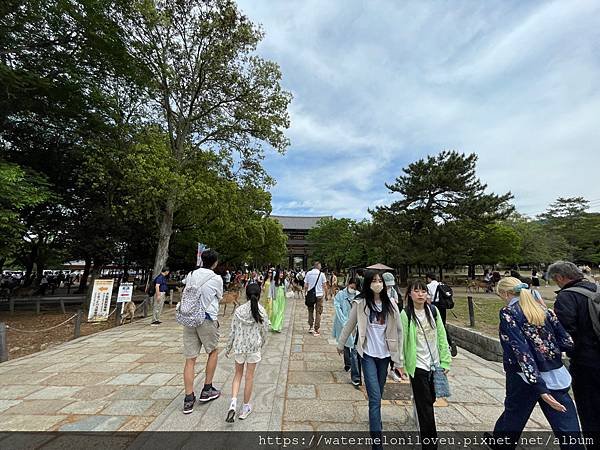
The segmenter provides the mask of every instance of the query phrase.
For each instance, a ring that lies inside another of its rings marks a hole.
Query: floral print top
[[[500,318],[499,335],[501,344],[503,348],[503,364],[506,372],[522,372],[529,383],[541,394],[550,392],[539,373],[556,369],[562,367],[562,352],[571,350],[574,345],[572,338],[565,330],[558,320],[554,312],[550,309],[546,310],[546,320],[543,326],[536,326],[528,322],[518,302],[518,298],[514,298],[506,307],[501,309],[499,314]]]

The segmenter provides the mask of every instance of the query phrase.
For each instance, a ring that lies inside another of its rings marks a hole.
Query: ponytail
[[[519,304],[526,318],[529,323],[538,326],[543,326],[545,322],[546,318],[546,312],[543,308],[534,298],[530,289],[522,289],[519,294]]]
[[[251,313],[253,317],[256,322],[262,324],[263,322],[263,318],[260,312],[259,307],[259,296],[255,294],[253,294],[247,299],[250,301]]]
[[[252,283],[247,285],[246,292],[246,296],[250,304],[251,309],[251,313],[256,323],[263,324],[263,318],[259,309],[259,300],[261,293],[261,287],[256,283]]]
[[[510,292],[511,294],[519,296],[519,304],[528,322],[533,325],[540,326],[544,325],[546,318],[546,311],[540,303],[536,301],[528,285],[515,277],[505,277],[499,281],[496,288],[498,293],[503,292]]]

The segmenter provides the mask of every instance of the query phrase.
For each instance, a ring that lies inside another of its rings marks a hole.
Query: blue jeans
[[[363,353],[361,360],[362,371],[364,379],[369,402],[369,425],[371,436],[374,438],[382,436],[381,405],[381,401],[384,390],[388,369],[391,357],[383,358],[375,358]],[[373,448],[382,448],[382,446],[373,445]]]
[[[352,382],[361,383],[361,371],[360,364],[358,358],[358,353],[354,347],[351,348],[346,346],[344,348],[344,362],[346,366],[350,365],[351,378]]]
[[[516,373],[506,373],[506,396],[504,404],[504,411],[497,421],[494,430],[494,437],[508,436],[514,443],[518,440],[536,404],[539,404],[556,437],[566,436],[568,441],[569,436],[581,439],[580,428],[574,403],[568,393],[568,389],[560,390],[551,390],[550,395],[568,409],[563,413],[552,409],[540,396],[532,386],[528,384]],[[579,450],[584,450],[584,446],[580,444],[560,445],[560,449]],[[508,445],[497,448],[515,449],[516,445]]]

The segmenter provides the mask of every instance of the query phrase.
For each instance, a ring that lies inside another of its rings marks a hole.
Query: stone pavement
[[[173,311],[166,306],[163,325],[150,328],[148,319],[75,340],[36,354],[9,361],[0,365],[0,431],[46,431],[50,430],[105,431],[181,430],[190,431],[245,430],[305,430],[312,431],[368,430],[368,406],[364,389],[356,390],[350,383],[349,374],[343,371],[343,360],[337,354],[334,341],[330,336],[332,320],[332,302],[325,303],[321,337],[307,334],[306,311],[302,299],[288,299],[283,332],[271,334],[256,372],[253,400],[254,412],[245,420],[229,424],[224,421],[229,402],[234,362],[223,355],[231,320],[230,311],[219,317],[222,333],[219,361],[213,384],[222,389],[222,397],[210,403],[197,405],[191,415],[181,414],[183,392],[181,342],[181,328],[174,320]],[[500,363],[488,362],[463,350],[453,359],[450,380],[453,395],[448,401],[440,400],[435,412],[439,430],[490,430],[501,412],[504,395],[504,377]],[[406,396],[409,386],[388,381],[382,407],[384,431],[416,429],[412,405]],[[528,425],[529,430],[550,429],[540,410],[536,408]],[[206,355],[198,357],[197,373],[203,372]],[[204,379],[201,374],[196,380],[196,392],[200,391]],[[243,381],[239,401],[243,392]]]

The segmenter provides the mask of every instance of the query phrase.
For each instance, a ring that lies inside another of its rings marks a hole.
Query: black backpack
[[[440,306],[446,309],[454,309],[453,291],[451,287],[443,283],[439,283],[437,289],[436,293]]]
[[[578,293],[587,297],[588,301],[588,308],[590,317],[592,322],[593,330],[599,340],[600,338],[600,288],[596,285],[596,291],[592,291],[582,287],[571,287],[563,290]]]

